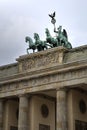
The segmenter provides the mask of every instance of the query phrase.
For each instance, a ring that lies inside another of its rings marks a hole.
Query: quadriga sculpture
[[[71,44],[68,40],[68,38],[67,33],[65,29],[64,28],[62,32],[62,26],[59,26],[57,29],[57,31],[55,25],[56,21],[55,16],[55,12],[51,13],[53,14],[49,14],[50,19],[51,17],[51,22],[54,26],[54,32],[56,33],[56,37],[52,37],[48,28],[45,29],[46,36],[46,40],[44,41],[40,40],[39,34],[38,33],[34,33],[34,38],[35,42],[33,42],[33,40],[29,37],[27,37],[25,38],[26,42],[29,42],[29,48],[27,48],[27,53],[30,53],[28,51],[29,49],[33,49],[33,52],[35,52],[36,48],[38,52],[39,51],[46,50],[46,49],[55,47],[62,46],[68,49],[72,49],[72,45]]]
[[[27,52],[29,55],[29,50],[32,49],[33,51],[34,53],[37,48],[37,51],[41,51],[47,49],[49,48],[47,47],[52,47],[52,45],[46,43],[48,42],[40,40],[39,34],[35,33],[34,32],[34,36],[35,42],[33,42],[32,38],[27,36],[25,38],[25,42],[28,42],[29,43],[29,47],[27,48]]]

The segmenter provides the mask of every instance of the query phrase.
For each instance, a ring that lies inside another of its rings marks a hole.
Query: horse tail
[[[68,42],[66,46],[68,49],[72,49],[72,46],[70,42]]]

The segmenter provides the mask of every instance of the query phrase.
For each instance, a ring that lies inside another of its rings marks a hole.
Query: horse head
[[[36,40],[40,40],[39,34],[35,33],[34,34],[34,39]]]
[[[26,36],[25,38],[25,42],[29,42],[29,46],[32,46],[36,44],[34,43],[33,42],[33,41],[31,37]]]
[[[29,41],[29,37],[27,35],[25,38],[25,42]]]
[[[45,33],[49,33],[49,31],[47,27],[45,30]]]
[[[47,29],[46,27],[45,32],[47,36],[51,36],[48,28]]]

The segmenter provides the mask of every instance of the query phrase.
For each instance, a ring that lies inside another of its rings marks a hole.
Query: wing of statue
[[[53,14],[49,14],[49,16],[53,19],[55,16],[55,11]]]
[[[55,11],[53,14],[53,17],[55,17]]]
[[[52,18],[54,17],[50,14],[48,15]]]
[[[63,29],[63,34],[67,39],[68,41],[68,36],[66,31],[67,30]]]

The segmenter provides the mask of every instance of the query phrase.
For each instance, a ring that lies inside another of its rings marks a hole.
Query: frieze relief
[[[4,92],[12,91],[19,88],[19,84],[17,83],[11,83],[13,84],[9,84],[0,86],[0,93],[1,91]]]
[[[43,66],[43,67],[47,65],[51,65],[50,64],[52,65],[52,63],[59,63],[59,53],[57,52],[53,53],[54,54],[50,53],[49,53],[46,55],[38,55],[34,57],[27,59],[28,60],[23,60],[22,63],[22,71],[25,70],[29,69],[36,68]]]
[[[2,92],[15,91],[25,89],[27,88],[40,87],[40,86],[54,83],[61,82],[65,80],[69,80],[83,78],[87,77],[87,69],[85,68],[86,69],[81,69],[73,71],[66,72],[62,73],[52,74],[51,75],[43,76],[38,78],[34,78],[24,81],[19,82],[17,83],[13,83],[6,85],[0,86],[0,94]]]

